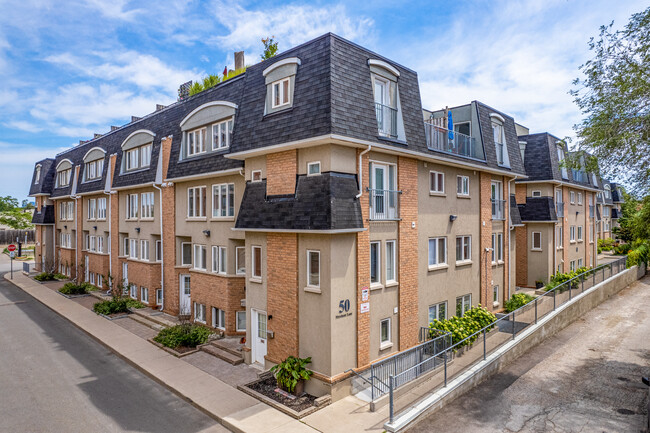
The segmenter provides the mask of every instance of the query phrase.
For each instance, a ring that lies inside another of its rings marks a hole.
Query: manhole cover
[[[618,410],[617,408],[617,412],[624,415],[634,415],[635,413],[634,411],[627,409],[623,408],[619,408]]]

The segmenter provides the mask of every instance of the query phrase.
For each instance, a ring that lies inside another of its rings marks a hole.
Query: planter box
[[[315,405],[298,412],[266,396],[248,387],[249,386],[266,380],[269,376],[265,375],[261,375],[261,377],[254,381],[243,385],[239,385],[237,388],[247,394],[258,399],[259,400],[288,415],[296,419],[300,419],[313,413],[327,405],[317,406]]]

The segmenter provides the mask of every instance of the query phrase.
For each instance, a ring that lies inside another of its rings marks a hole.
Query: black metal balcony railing
[[[594,218],[595,212],[594,208],[596,207],[593,205],[589,205],[589,218]]]
[[[504,156],[504,147],[505,145],[503,143],[495,142],[497,157],[497,161],[499,165],[503,165],[505,163]]]
[[[491,200],[492,204],[492,219],[495,220],[505,220],[505,206],[506,200],[501,200],[493,199]]]
[[[397,109],[389,106],[384,105],[379,103],[375,103],[377,121],[378,123],[378,129],[380,134],[394,138],[398,137],[397,136]]]
[[[370,220],[397,220],[400,218],[399,205],[399,197],[401,191],[386,190],[372,189],[368,189],[370,197]]]
[[[482,146],[477,145],[475,138],[466,135],[455,131],[453,132],[429,122],[424,122],[427,146],[430,150],[434,150],[480,160],[485,162],[485,158]]]
[[[564,203],[562,202],[557,202],[555,203],[556,209],[556,216],[559,218],[563,218],[564,216]]]

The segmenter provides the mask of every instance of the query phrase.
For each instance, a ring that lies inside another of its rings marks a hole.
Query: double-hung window
[[[386,243],[386,283],[394,283],[397,281],[396,272],[397,263],[396,240],[387,240]]]
[[[195,303],[194,304],[194,321],[202,323],[206,323],[206,313],[205,308],[206,310],[205,304]]]
[[[207,187],[203,186],[198,187],[188,188],[188,218],[206,217],[206,188]]]
[[[430,171],[430,193],[440,194],[444,194],[444,173],[434,171]]]
[[[88,220],[92,220],[96,219],[97,215],[97,205],[96,207],[97,200],[95,199],[89,199],[88,201],[87,218]]]
[[[559,248],[563,248],[563,226],[556,226],[556,248],[561,249]],[[541,240],[540,243],[541,245]]]
[[[290,78],[286,78],[272,83],[272,108],[275,108],[289,104],[289,96]]]
[[[147,240],[141,240],[140,243],[140,250],[141,254],[140,256],[141,260],[149,260],[149,241]]]
[[[234,217],[234,183],[228,184],[212,185],[213,196],[212,209],[212,215],[214,218],[225,217]]]
[[[307,250],[307,286],[309,287],[320,288],[320,251],[312,250]]]
[[[575,204],[575,193],[574,191],[570,191],[569,196],[570,194],[570,202],[571,204]]]
[[[471,260],[471,236],[458,236],[456,239],[456,262],[465,262]]]
[[[261,246],[252,246],[252,271],[251,275],[255,278],[262,278],[262,251]]]
[[[233,119],[229,119],[212,125],[212,150],[218,150],[228,148],[230,145],[231,135],[233,127]]]
[[[446,320],[447,316],[446,315],[447,306],[447,302],[443,302],[433,305],[429,306],[428,311],[428,323],[432,323],[436,320]]]
[[[69,221],[73,221],[74,219],[75,207],[75,203],[71,201],[67,203],[67,220]]]
[[[492,263],[495,264],[503,261],[503,233],[492,233]]]
[[[574,226],[570,226],[570,242],[573,243],[576,241],[576,227]]]
[[[583,226],[581,225],[579,226],[577,226],[577,240],[580,242],[584,241],[583,240]]]
[[[213,307],[212,310],[212,325],[213,327],[218,329],[225,330],[226,324],[225,315],[225,311],[218,308]]]
[[[429,238],[428,243],[429,247],[428,256],[428,266],[433,267],[445,265],[447,262],[447,237],[437,237],[435,238]]]
[[[200,270],[206,270],[206,260],[207,250],[205,245],[201,245],[195,244],[194,247],[194,268]]]
[[[142,287],[141,288],[141,302],[147,304],[149,303],[149,295],[148,288]]]
[[[130,243],[129,250],[129,257],[135,259],[139,258],[138,257],[137,239],[129,239]]]
[[[207,152],[206,151],[207,133],[207,128],[203,127],[189,132],[187,134],[187,155],[191,156]]]
[[[241,275],[245,275],[246,271],[245,258],[245,247],[236,247],[236,274]]]
[[[102,253],[104,252],[104,237],[100,235],[96,237],[97,243],[97,252]]]
[[[138,217],[138,194],[131,194],[127,195],[127,214],[126,218],[129,219],[137,219]]]
[[[577,203],[578,205],[582,205],[583,199],[582,192],[578,192],[577,195]]]
[[[458,177],[457,175],[457,195],[460,196],[469,196],[469,177],[467,176],[463,176],[459,175]]]
[[[150,219],[154,217],[154,192],[149,192],[147,193],[141,193],[141,211],[140,218],[148,218]]]
[[[96,236],[92,235],[90,236],[89,237],[89,243],[88,248],[91,252],[95,252],[96,250]]]
[[[471,308],[471,294],[469,294],[456,298],[456,316],[461,317]]]
[[[100,220],[105,220],[106,218],[106,198],[104,197],[102,198],[97,199],[97,219]]]
[[[380,242],[370,242],[370,284],[381,284],[381,278],[380,265],[381,261],[380,259],[381,255],[380,248]]]
[[[226,268],[226,260],[227,252],[226,247],[218,246],[212,246],[212,271],[216,273],[225,274],[227,273]]]

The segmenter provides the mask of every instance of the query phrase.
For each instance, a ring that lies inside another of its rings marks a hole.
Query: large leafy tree
[[[32,212],[27,212],[19,206],[18,200],[10,196],[0,197],[0,225],[5,225],[11,228],[21,230],[33,228],[31,223],[32,217]]]
[[[612,24],[601,27],[599,37],[590,39],[589,47],[595,56],[580,67],[584,77],[574,80],[574,88],[571,92],[586,118],[576,126],[580,149],[589,151],[599,162],[604,174],[625,179],[638,192],[650,191],[650,7],[644,11],[633,15],[623,29],[614,31]]]

